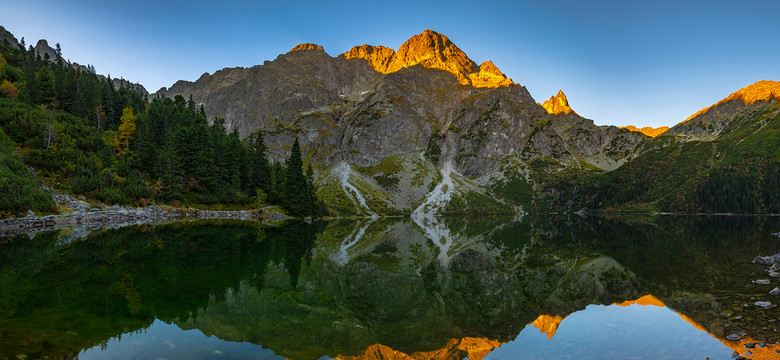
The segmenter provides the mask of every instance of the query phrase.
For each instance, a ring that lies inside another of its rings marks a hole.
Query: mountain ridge
[[[424,67],[446,71],[454,75],[462,85],[472,85],[476,87],[493,87],[508,86],[513,84],[513,80],[507,78],[490,60],[478,65],[444,35],[438,33],[432,30],[425,30],[424,32],[413,36],[399,47],[398,51],[382,46],[374,46],[366,44],[354,47],[348,51],[339,55],[346,59],[364,59],[378,72],[385,74],[392,73],[404,68],[420,64]]]

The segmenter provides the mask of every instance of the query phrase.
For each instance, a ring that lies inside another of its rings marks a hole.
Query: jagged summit
[[[390,48],[382,46],[374,46],[366,44],[355,47],[339,56],[349,59],[357,58],[366,60],[377,71],[381,73],[392,73],[404,68],[416,65],[422,65],[423,67],[447,71],[455,76],[461,84],[492,88],[514,84],[512,80],[507,78],[491,61],[478,65],[445,36],[432,30],[426,30],[422,33],[414,36],[401,45],[397,52]]]
[[[566,96],[560,89],[556,96],[551,96],[549,100],[545,101],[542,105],[549,113],[555,115],[560,114],[564,114],[575,113],[571,108],[568,103]]]
[[[292,48],[289,52],[292,52],[304,50],[321,50],[325,51],[323,47],[319,45],[311,43],[302,43]]]
[[[664,126],[656,128],[650,127],[646,127],[638,128],[632,125],[624,126],[619,128],[626,129],[635,132],[640,132],[650,137],[655,137],[665,132],[670,129],[668,126]]]

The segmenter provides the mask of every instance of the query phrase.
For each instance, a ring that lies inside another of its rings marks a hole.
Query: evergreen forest
[[[63,59],[57,43],[57,59],[42,58],[32,47],[25,49],[23,38],[20,48],[5,41],[0,44],[0,195],[0,217],[18,216],[29,210],[46,213],[57,212],[50,190],[41,188],[39,180],[62,191],[109,204],[134,205],[166,204],[223,209],[244,209],[279,204],[292,216],[319,216],[325,206],[316,198],[311,167],[305,170],[297,138],[290,146],[290,155],[286,162],[271,162],[267,156],[261,131],[241,140],[236,131],[229,132],[221,118],[208,119],[203,107],[181,97],[148,99],[145,93],[123,81],[116,87],[110,76],[97,75],[93,66],[73,65]]]

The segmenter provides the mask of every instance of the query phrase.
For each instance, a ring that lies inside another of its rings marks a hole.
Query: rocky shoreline
[[[119,206],[96,207],[86,202],[61,193],[55,193],[54,197],[60,208],[70,209],[69,213],[41,216],[36,215],[29,210],[26,217],[18,218],[0,219],[0,237],[28,234],[32,238],[39,232],[66,229],[72,229],[70,238],[79,238],[99,229],[108,229],[140,224],[156,224],[168,221],[212,219],[224,219],[270,221],[281,221],[289,218],[272,207],[252,210],[218,211],[153,205],[138,208]]]

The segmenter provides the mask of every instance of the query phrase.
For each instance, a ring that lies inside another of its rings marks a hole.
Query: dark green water
[[[34,358],[127,359],[313,359],[358,356],[363,358],[522,359],[730,359],[734,348],[745,353],[744,342],[762,341],[772,344],[780,339],[780,309],[754,306],[755,301],[780,301],[767,293],[779,283],[765,274],[768,266],[750,264],[754,256],[780,253],[779,219],[762,217],[664,217],[501,219],[415,221],[404,219],[294,223],[278,228],[238,221],[204,222],[132,227],[102,232],[64,244],[62,232],[0,239],[0,359]],[[773,358],[780,346],[753,349],[754,358]],[[726,335],[744,333],[742,341],[728,341]],[[771,279],[772,285],[753,284],[755,279]]]

